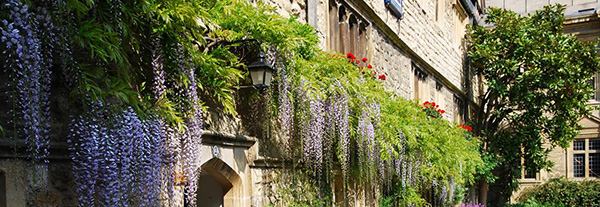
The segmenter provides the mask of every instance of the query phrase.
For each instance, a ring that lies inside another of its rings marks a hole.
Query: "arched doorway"
[[[201,173],[199,179],[197,199],[198,207],[228,207],[241,206],[241,201],[242,193],[241,180],[238,174],[228,165],[218,158],[213,158],[201,166]]]
[[[198,207],[219,207],[223,206],[224,195],[231,189],[231,183],[226,180],[217,180],[216,178],[206,171],[202,171],[198,182],[197,201]]]

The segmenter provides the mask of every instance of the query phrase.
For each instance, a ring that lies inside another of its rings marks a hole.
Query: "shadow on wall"
[[[1,170],[0,171],[0,207],[7,207],[6,190],[6,179],[5,172]]]

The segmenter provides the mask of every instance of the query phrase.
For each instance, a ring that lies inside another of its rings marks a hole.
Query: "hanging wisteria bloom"
[[[86,113],[74,119],[69,127],[70,131],[69,140],[75,180],[77,187],[78,199],[80,206],[93,206],[97,203],[101,206],[158,206],[160,189],[164,178],[160,173],[163,168],[164,146],[164,137],[161,123],[152,116],[150,120],[141,120],[133,110],[129,108],[117,114],[110,114],[108,107],[101,102],[95,102]],[[110,125],[106,123],[114,123]]]
[[[190,103],[186,110],[188,112],[188,116],[185,121],[187,128],[182,138],[182,147],[183,169],[185,176],[187,176],[188,180],[185,190],[187,201],[191,206],[194,206],[196,202],[196,193],[198,185],[198,179],[200,171],[202,137],[202,127],[203,119],[202,110],[199,104],[200,100],[198,96],[197,88],[198,86],[195,79],[195,69],[191,60],[189,65],[182,62],[185,56],[181,47],[182,46],[178,46],[176,53],[177,52],[179,58],[179,68],[181,73],[187,77],[187,87],[182,88],[184,94]]]
[[[166,87],[165,83],[166,79],[165,73],[163,69],[164,65],[164,56],[161,51],[160,38],[155,38],[152,43],[152,68],[153,76],[152,89],[153,95],[155,100],[158,101],[163,98],[166,92]]]
[[[365,110],[363,110],[359,120],[357,128],[357,132],[359,136],[363,138],[364,145],[360,148],[364,151],[360,154],[364,154],[368,156],[368,160],[366,160],[370,163],[374,163],[376,158],[375,157],[375,130],[370,118],[369,112]]]
[[[286,68],[283,64],[276,64],[279,76],[279,83],[278,87],[279,91],[278,96],[279,107],[278,109],[279,115],[279,119],[281,123],[283,134],[283,138],[286,142],[289,138],[291,133],[292,127],[292,113],[293,115],[292,103],[289,96],[290,90],[290,84],[288,79],[289,74]]]
[[[342,173],[345,179],[348,172],[350,163],[350,149],[349,151],[350,143],[350,128],[349,121],[350,111],[348,105],[348,98],[345,93],[341,93],[333,96],[333,104],[330,104],[332,108],[330,114],[337,130],[337,134],[339,138],[339,142],[338,149],[340,152],[339,158],[342,170]],[[337,84],[339,85],[339,81]]]
[[[70,132],[68,141],[70,145],[71,156],[78,198],[79,206],[94,206],[96,189],[100,164],[100,141],[108,139],[108,128],[103,121],[106,119],[106,114],[102,109],[103,107],[101,102],[92,105],[92,110],[74,119],[69,127]]]
[[[0,28],[1,35],[0,40],[6,46],[2,52],[8,56],[3,70],[9,72],[11,79],[16,80],[11,86],[15,88],[17,92],[13,97],[20,111],[12,111],[22,117],[24,125],[23,132],[30,158],[36,162],[42,161],[47,162],[49,144],[50,112],[49,102],[50,88],[50,68],[52,64],[52,50],[55,39],[54,27],[46,10],[42,8],[34,9],[18,0],[9,0],[4,4],[10,11],[9,19],[3,19]]]
[[[314,170],[317,175],[320,175],[323,161],[323,141],[325,129],[324,109],[323,102],[319,97],[314,94],[305,94],[308,95],[306,100],[305,109],[305,113],[307,120],[303,124],[303,138],[304,160],[307,165]]]

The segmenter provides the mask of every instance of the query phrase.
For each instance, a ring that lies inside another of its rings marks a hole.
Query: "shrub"
[[[531,201],[535,201],[535,203],[542,204],[546,206],[600,206],[600,181],[596,180],[575,181],[562,178],[554,178],[539,186],[525,190],[519,197],[519,202],[524,203],[530,203]]]

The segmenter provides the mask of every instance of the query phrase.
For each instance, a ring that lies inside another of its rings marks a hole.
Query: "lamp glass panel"
[[[265,86],[270,86],[272,78],[272,71],[270,70],[266,70],[265,73],[265,83],[264,81]]]
[[[263,84],[263,80],[264,76],[263,77],[264,70],[260,69],[257,68],[250,71],[253,84],[254,85]]]

